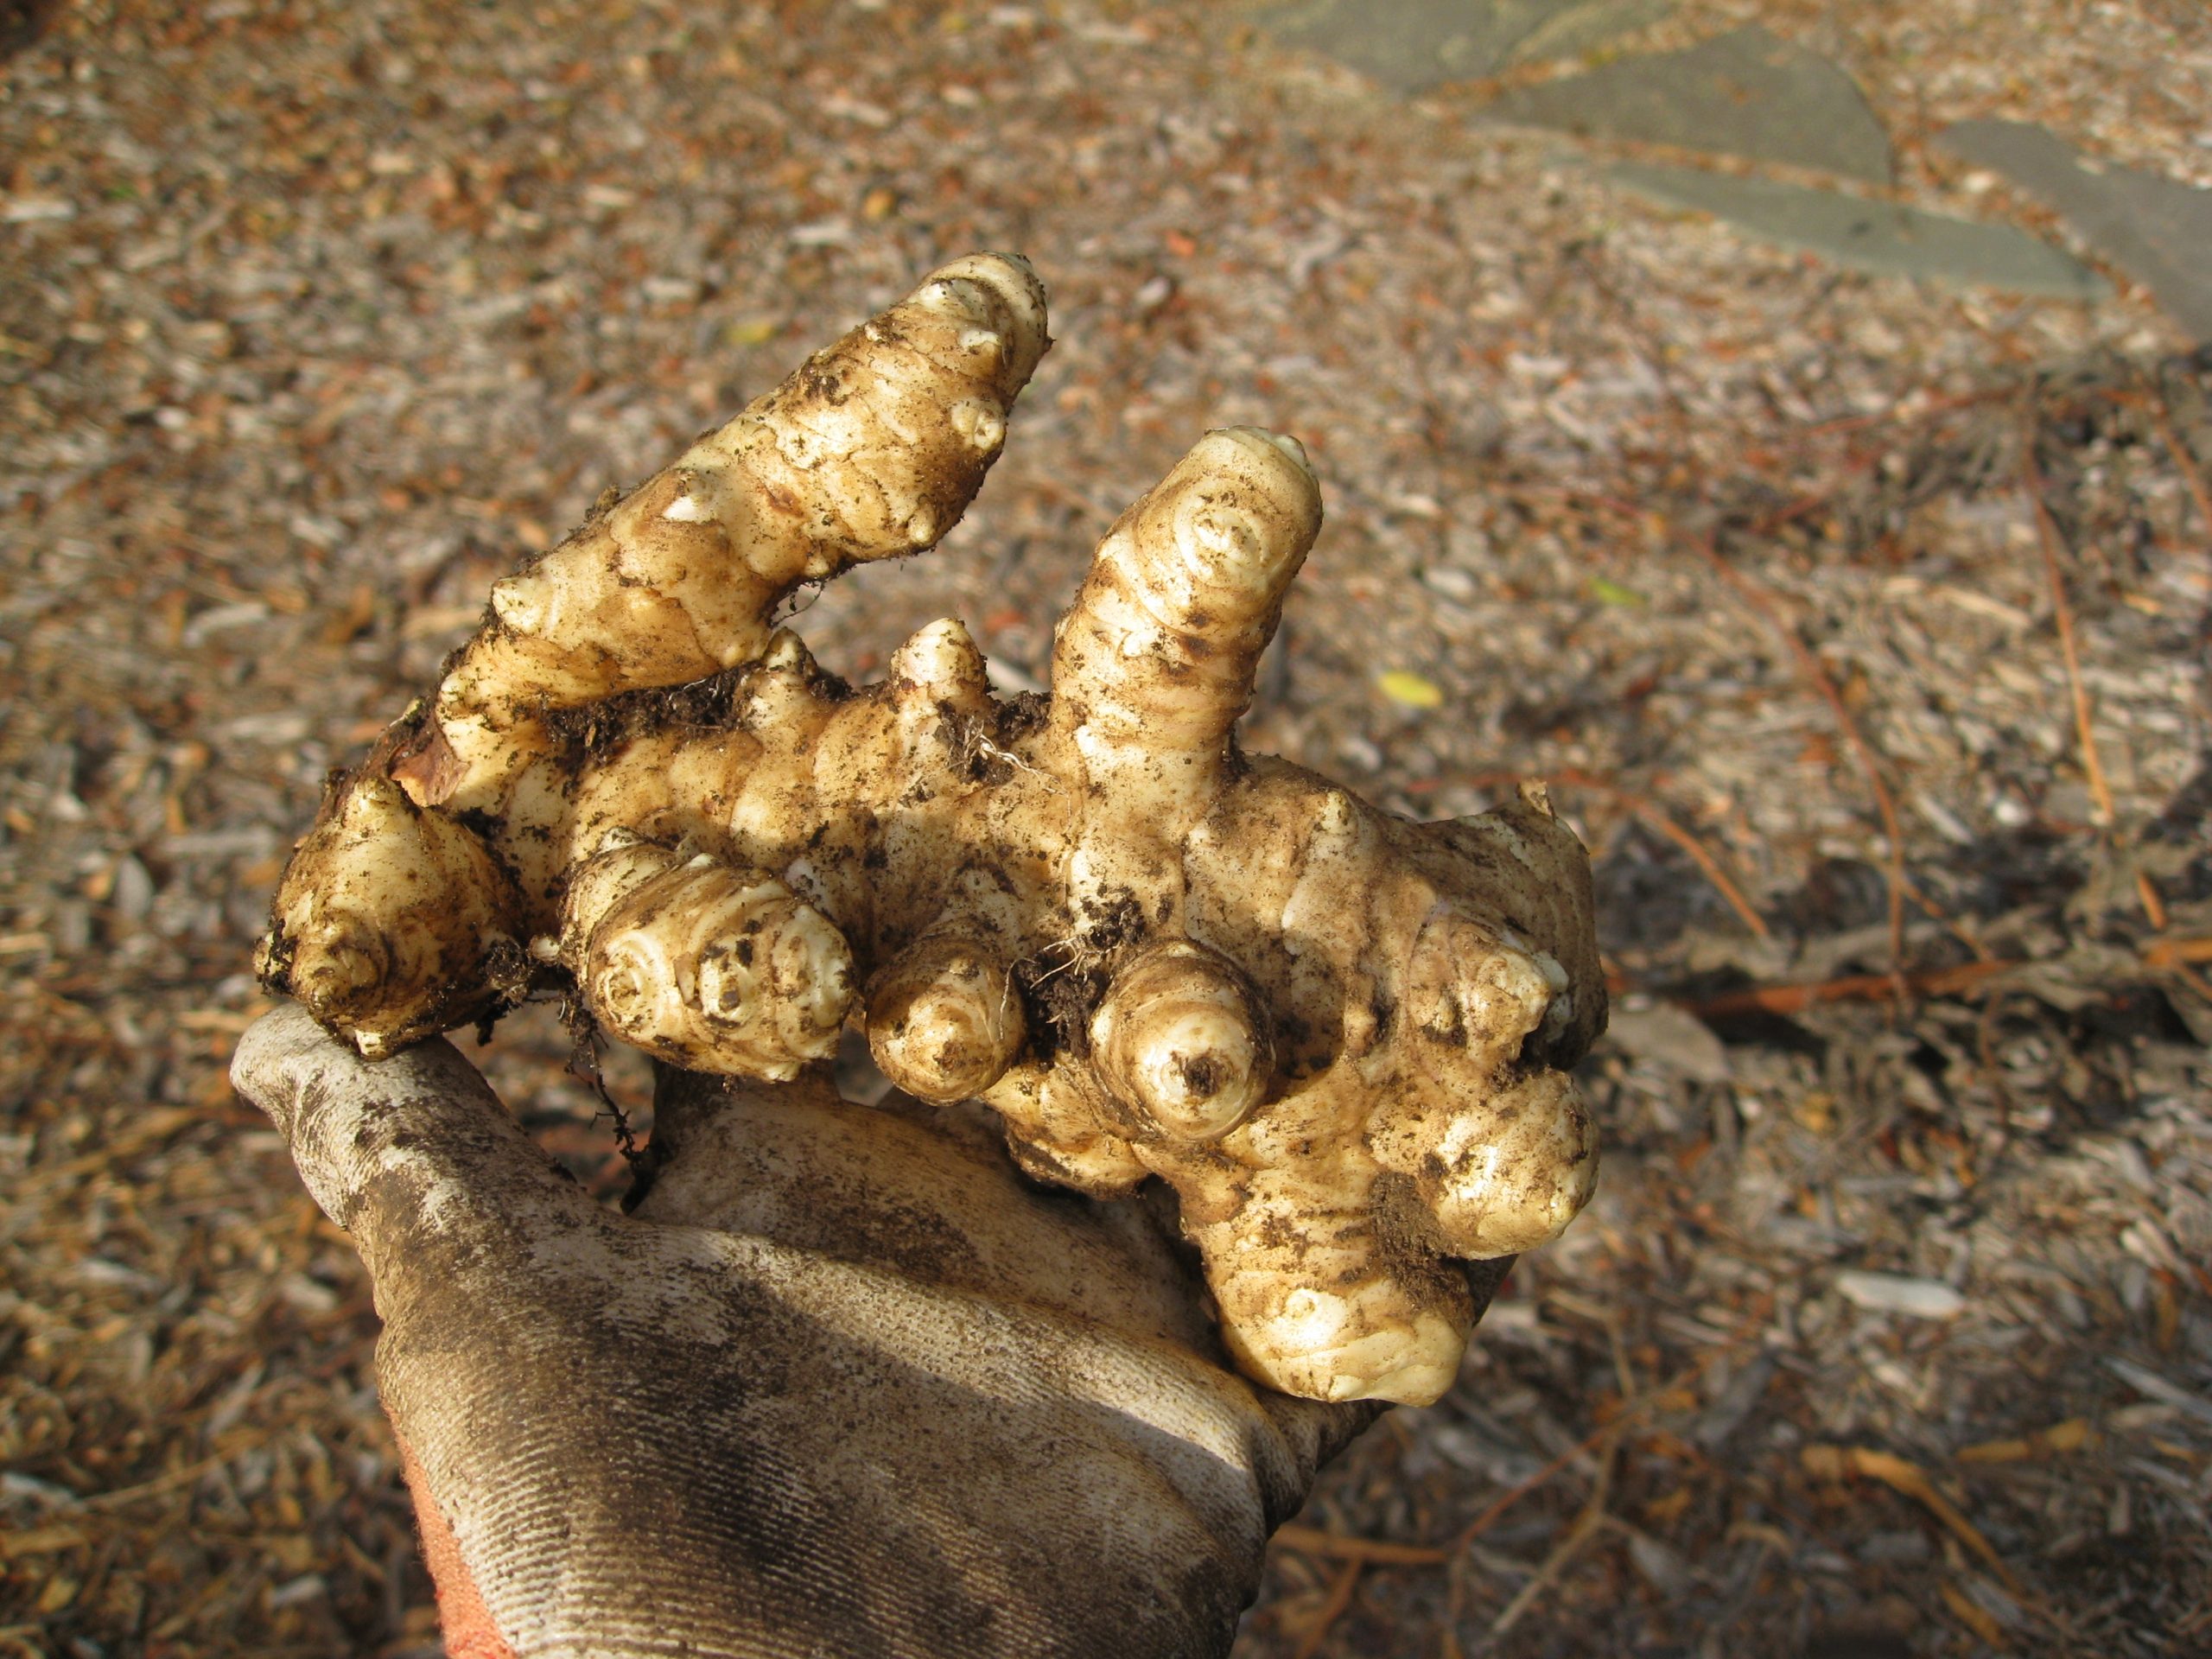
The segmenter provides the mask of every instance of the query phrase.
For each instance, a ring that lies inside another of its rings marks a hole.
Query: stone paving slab
[[[1957,285],[1984,285],[2022,294],[2092,301],[2110,294],[2106,279],[2067,254],[2014,227],[1983,224],[1845,194],[1666,166],[1622,162],[1608,169],[1607,177],[1627,190],[1668,206],[1708,213],[1760,239],[1810,251],[1850,269],[1917,277]]]
[[[1939,137],[1937,143],[1974,164],[1995,170],[2054,207],[2098,251],[2147,286],[2177,321],[2199,340],[2212,340],[2212,193],[2152,174],[2089,159],[2044,126],[2014,122],[1978,119],[1956,124]]]
[[[1754,24],[1677,52],[1624,58],[1584,74],[1507,91],[1484,107],[1486,118],[1606,139],[1659,143],[1810,168],[1885,185],[1891,180],[1891,148],[1886,134],[1854,81],[1834,64]]]
[[[1579,55],[1618,35],[1658,22],[1673,10],[1673,0],[1304,0],[1268,13],[1264,26],[1282,43],[1320,51],[1400,92],[1413,92],[1450,81],[1482,79],[1521,63]]]

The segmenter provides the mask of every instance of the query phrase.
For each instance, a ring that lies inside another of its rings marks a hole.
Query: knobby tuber
[[[1317,478],[1296,442],[1247,428],[1213,431],[1113,526],[1056,635],[1050,699],[996,700],[966,629],[946,620],[906,641],[881,683],[856,691],[823,672],[772,613],[799,583],[932,545],[959,518],[1002,445],[1008,408],[1046,346],[1043,289],[1021,260],[980,255],[950,264],[493,591],[491,613],[438,687],[334,788],[285,874],[262,955],[264,976],[370,1057],[501,1010],[538,984],[569,982],[604,1028],[678,1067],[774,1080],[823,1066],[851,1017],[891,1080],[926,1102],[985,1101],[1032,1174],[1103,1197],[1162,1176],[1202,1256],[1228,1348],[1255,1379],[1307,1397],[1430,1402],[1451,1382],[1476,1311],[1459,1260],[1503,1257],[1554,1237],[1589,1195],[1597,1166],[1593,1129],[1568,1071],[1604,1025],[1586,854],[1536,790],[1477,818],[1421,825],[1379,811],[1313,774],[1235,746],[1258,660],[1322,518]]]

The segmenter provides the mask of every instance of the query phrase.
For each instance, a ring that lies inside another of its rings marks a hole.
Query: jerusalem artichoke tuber
[[[1246,428],[1213,431],[1112,527],[1056,636],[1051,700],[996,701],[966,629],[944,620],[907,640],[882,683],[855,692],[824,674],[771,613],[798,582],[931,545],[959,517],[1001,444],[1007,408],[1046,346],[1042,289],[1022,261],[977,255],[947,266],[493,592],[493,613],[442,684],[334,794],[286,873],[263,955],[265,976],[371,1055],[499,1008],[563,973],[605,1027],[677,1066],[774,1080],[822,1065],[852,1007],[887,1075],[924,1100],[987,1102],[1031,1173],[1103,1196],[1162,1177],[1205,1262],[1228,1348],[1258,1382],[1314,1398],[1431,1401],[1450,1384],[1476,1310],[1458,1260],[1506,1256],[1556,1236],[1592,1190],[1595,1136],[1568,1072],[1605,1022],[1585,853],[1536,790],[1481,817],[1426,826],[1384,814],[1294,766],[1242,755],[1231,737],[1287,590],[1319,531],[1320,488],[1296,442]]]

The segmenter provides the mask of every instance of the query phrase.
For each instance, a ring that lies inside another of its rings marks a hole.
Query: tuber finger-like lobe
[[[1446,886],[1471,887],[1504,931],[1497,937],[1534,958],[1552,988],[1543,1020],[1524,1045],[1524,1058],[1550,1062],[1560,1055],[1567,1065],[1587,1051],[1605,1026],[1606,1001],[1593,924],[1594,904],[1587,856],[1573,830],[1557,818],[1541,784],[1522,784],[1515,800],[1480,815],[1425,825],[1414,853],[1425,862],[1432,860]]]
[[[1318,483],[1295,442],[1247,427],[1210,431],[1158,485],[1122,515],[1097,549],[1089,575],[1055,634],[1053,721],[1088,754],[1131,760],[1183,751],[1217,761],[1231,727],[1248,705],[1257,658],[1274,630],[1282,597],[1319,532],[1321,506]]]
[[[890,1082],[923,1101],[945,1104],[980,1095],[999,1079],[1023,1046],[1027,1033],[1022,1004],[996,943],[979,931],[963,929],[932,933],[891,963],[872,981],[867,990],[868,1033],[872,1056]]]
[[[1539,1070],[1516,1078],[1474,1107],[1440,1116],[1414,1165],[1416,1192],[1437,1224],[1438,1236],[1451,1255],[1472,1260],[1522,1253],[1549,1242],[1565,1230],[1594,1191],[1599,1166],[1595,1128],[1571,1074]]]
[[[1120,969],[1091,1020],[1090,1036],[1098,1077],[1116,1100],[1134,1114],[1140,1130],[1190,1141],[1213,1141],[1234,1128],[1261,1102],[1273,1071],[1273,1052],[1255,995],[1247,978],[1220,954],[1188,941],[1173,939],[1147,950]]]
[[[1098,546],[1087,577],[1055,632],[1052,701],[1046,742],[1058,766],[1080,783],[1084,806],[1068,882],[1078,917],[1108,913],[1118,895],[1157,890],[1178,842],[1205,813],[1231,776],[1230,731],[1249,704],[1259,658],[1277,626],[1283,595],[1316,539],[1321,522],[1320,488],[1300,445],[1255,428],[1209,431],[1160,482],[1122,513]],[[1179,893],[1166,882],[1165,924],[1174,924]]]
[[[475,836],[441,815],[417,809],[391,779],[367,768],[346,782],[293,855],[256,963],[270,989],[296,997],[318,1020],[372,1059],[480,1015],[520,990],[521,955],[505,930],[517,902],[511,886]]]
[[[1454,1319],[1433,1307],[1409,1303],[1395,1279],[1372,1276],[1335,1289],[1253,1275],[1225,1281],[1216,1292],[1224,1306],[1224,1332],[1233,1354],[1248,1374],[1285,1394],[1330,1401],[1374,1400],[1410,1404],[1432,1404],[1456,1379],[1472,1319]]]
[[[1224,1340],[1246,1373],[1286,1393],[1324,1400],[1371,1399],[1424,1405],[1440,1396],[1455,1378],[1475,1311],[1464,1274],[1451,1267],[1421,1259],[1402,1238],[1378,1258],[1377,1236],[1390,1227],[1387,1214],[1367,1198],[1350,1211],[1332,1206],[1359,1186],[1344,1180],[1347,1167],[1325,1155],[1317,1168],[1282,1167],[1257,1176],[1254,1198],[1232,1218],[1191,1229],[1209,1264],[1208,1281],[1221,1310]]]
[[[767,536],[786,537],[785,567],[793,579],[828,577],[858,561],[908,553],[933,545],[959,518],[998,452],[1006,412],[1046,347],[1043,291],[1027,263],[1009,256],[979,254],[938,269],[903,302],[816,355],[792,378],[702,446],[734,459],[760,499],[754,518]]]
[[[831,923],[775,877],[740,870],[705,854],[691,856],[619,836],[575,873],[563,911],[561,952],[592,1013],[606,1028],[651,1055],[688,1067],[777,1081],[794,1077],[806,1063],[831,1058],[852,997],[853,963],[845,941]]]
[[[856,562],[912,553],[932,545],[960,518],[1001,448],[1008,409],[1048,345],[1042,284],[1018,256],[980,254],[940,267],[904,301],[813,356],[789,378],[532,563],[494,585],[492,622],[469,643],[439,690],[435,709],[441,740],[453,763],[434,788],[417,786],[417,803],[499,812],[522,767],[550,746],[544,715],[639,689],[683,683],[756,659],[768,645],[775,611],[801,582],[830,579]]]
[[[902,721],[911,728],[908,741],[911,747],[914,723],[950,714],[984,716],[992,709],[987,665],[967,628],[956,620],[945,619],[928,625],[901,644],[890,660],[887,678],[900,704]]]

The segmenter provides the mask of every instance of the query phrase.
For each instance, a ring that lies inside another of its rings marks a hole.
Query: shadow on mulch
[[[61,14],[67,0],[0,0],[0,62],[4,60],[36,41]]]

